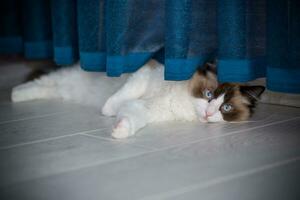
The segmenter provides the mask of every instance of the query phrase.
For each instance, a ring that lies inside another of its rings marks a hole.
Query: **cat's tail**
[[[12,89],[11,96],[11,100],[14,102],[19,102],[32,100],[39,99],[52,99],[63,98],[62,91],[58,89],[64,85],[71,86],[75,85],[73,84],[78,80],[78,76],[80,79],[81,72],[78,64],[73,67],[67,68],[62,68],[58,70],[34,80],[17,86]]]
[[[43,85],[36,81],[32,81],[15,87],[12,89],[11,98],[11,99],[13,102],[17,102],[28,101],[38,99],[48,99],[59,98],[59,96],[53,87],[45,85]]]

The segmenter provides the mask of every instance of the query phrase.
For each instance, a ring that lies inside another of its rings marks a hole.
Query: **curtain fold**
[[[28,1],[21,1],[22,19],[22,32],[23,30],[22,38],[23,36],[24,53],[25,57],[31,59],[35,58],[39,59],[48,58],[52,57],[53,52],[52,39],[51,15],[50,6],[50,1],[26,0]]]
[[[11,0],[13,1],[2,1],[0,4],[0,53],[3,54],[8,54],[19,53],[23,52],[23,45],[22,32],[21,27],[22,29],[21,23],[20,16],[21,18],[20,8],[18,2],[15,0]]]
[[[61,65],[70,65],[78,60],[78,43],[77,22],[76,1],[72,0],[66,0],[62,1],[58,0],[51,0],[51,16],[53,39],[53,57],[55,62]]]
[[[88,0],[67,0],[63,1],[55,0],[2,0],[0,4],[0,54],[11,54],[22,53],[28,59],[39,59],[52,58],[58,65],[71,65],[79,60],[82,68],[87,71],[105,71],[108,76],[119,76],[123,73],[134,72],[150,59],[154,57],[165,64],[165,80],[184,80],[189,79],[199,65],[212,58],[218,58],[218,78],[220,82],[245,82],[261,77],[266,77],[268,89],[276,91],[300,94],[300,2],[296,0]]]
[[[104,19],[105,15],[104,10],[104,0],[93,0],[87,1],[81,0],[77,0],[77,15],[78,25],[79,47],[79,51],[80,61],[82,68],[88,71],[105,71],[106,53],[105,54],[106,49],[105,28]]]
[[[165,29],[165,62],[166,66],[165,75],[165,79],[170,80],[176,80],[189,79],[197,67],[215,54],[217,46],[216,17],[216,0],[175,0],[173,1],[167,0],[165,6],[166,25]]]
[[[258,77],[262,77],[265,73],[266,59],[266,22],[265,24],[266,16],[266,2],[258,0],[247,1],[233,0],[218,1],[218,36],[219,41],[218,46],[218,55],[219,61],[218,66],[219,80],[222,82],[228,81],[239,82],[243,82],[252,80]]]
[[[300,1],[296,0],[284,1],[277,1],[273,2],[269,0],[267,6],[268,10],[267,27],[267,54],[268,60],[266,73],[267,81],[267,88],[276,91],[294,93],[300,93],[300,23]]]

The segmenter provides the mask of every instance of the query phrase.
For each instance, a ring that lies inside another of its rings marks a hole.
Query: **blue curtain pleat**
[[[2,0],[0,4],[0,54],[13,54],[22,53],[26,58],[35,59],[52,58],[58,65],[71,65],[79,60],[82,68],[87,71],[99,71],[106,72],[108,76],[119,76],[123,73],[134,72],[152,57],[165,64],[165,80],[188,80],[197,68],[205,62],[214,58],[218,59],[218,78],[220,82],[245,82],[262,77],[266,77],[268,89],[281,92],[300,93],[300,0],[294,0],[130,0],[67,0],[63,1],[55,0]]]
[[[216,42],[216,1],[214,0],[206,1],[208,0],[167,0],[165,7],[166,22],[165,33],[165,80],[185,80],[191,77],[197,67],[215,54],[217,45]]]
[[[24,45],[24,54],[26,58],[33,59],[38,59],[51,58],[53,54],[52,37],[51,19],[50,4],[50,0],[42,0],[44,1],[36,0],[21,0],[22,12],[23,35]]]
[[[57,64],[62,65],[70,65],[74,63],[78,58],[78,40],[76,12],[76,1],[72,0],[67,0],[63,1],[57,0],[51,0],[51,7],[53,42],[54,60]]]
[[[81,66],[84,70],[91,71],[106,71],[106,41],[105,18],[105,0],[91,0],[87,1],[83,0],[77,0],[78,29],[79,41],[79,46],[80,62]]]
[[[106,9],[106,31],[107,29],[106,38],[107,52],[106,69],[108,76],[119,76],[123,73],[130,72],[134,72],[149,60],[151,56],[163,46],[164,25],[163,21],[164,13],[164,1],[160,1],[152,0],[148,1],[142,0],[132,0],[128,1],[120,0],[116,0],[112,1],[107,1]]]
[[[20,16],[21,18],[20,12],[20,8],[18,4],[17,0],[13,0],[9,1],[4,1],[1,3],[0,10],[0,54],[8,54],[21,53],[23,50],[23,42],[21,29]]]
[[[264,37],[265,39],[265,25],[263,22],[265,19],[265,2],[260,0],[253,0],[249,1],[241,0],[225,0],[223,1],[219,0],[218,5],[218,37],[219,41],[218,48],[218,77],[220,82],[244,82],[252,80],[256,78],[264,76],[265,72],[266,63]],[[257,27],[259,22],[259,27]]]
[[[267,71],[267,87],[271,90],[292,93],[300,93],[300,30],[300,2],[296,0],[282,1],[277,0],[275,1],[268,0],[268,6],[267,41],[267,54],[268,58]]]

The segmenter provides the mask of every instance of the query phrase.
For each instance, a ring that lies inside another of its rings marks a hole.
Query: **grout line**
[[[297,161],[300,160],[300,157],[296,157],[298,158],[291,159],[287,161],[279,161],[279,162],[267,165],[263,165],[262,167],[255,168],[251,170],[245,171],[231,175],[221,177],[216,180],[217,179],[214,179],[205,183],[207,186],[197,185],[187,186],[188,189],[184,188],[182,190],[178,189],[183,192],[196,189],[203,187],[203,188],[211,186],[228,181],[232,180],[238,177],[241,177],[257,173],[261,171],[266,170],[270,168],[274,168],[278,166],[284,165],[286,162],[287,164],[294,161],[293,160]],[[72,171],[76,171],[84,168],[93,167],[110,164],[116,162],[133,158],[135,158],[149,154],[164,151],[175,147],[178,146],[186,145],[187,143],[185,144],[181,144],[161,149],[152,150],[135,154],[134,155],[124,156],[116,158],[109,159],[104,162],[103,161],[98,161],[68,170],[69,172]],[[51,138],[41,140],[24,144],[24,145],[48,141],[70,136],[79,135],[83,135],[101,130],[105,130],[107,128],[102,128],[104,129],[98,129],[71,134],[64,136],[62,136]],[[251,130],[269,126],[271,125],[283,123],[294,120],[299,119],[300,117],[296,117],[291,119],[279,121],[261,126],[248,129],[246,130]],[[195,142],[190,142],[192,143],[196,143],[204,141],[205,140],[199,140]],[[235,132],[231,132],[231,134],[238,133],[242,131],[233,131]],[[12,148],[15,146],[23,146],[21,145],[14,145],[10,148]],[[208,139],[214,139],[218,137],[216,137],[212,137]],[[223,137],[230,134],[225,134],[227,135],[220,136]]]
[[[179,195],[199,189],[205,189],[216,185],[221,184],[240,178],[249,176],[265,171],[280,167],[294,163],[298,161],[300,161],[300,157],[295,157],[288,159],[279,161],[253,168],[254,169],[245,170],[240,172],[227,175],[212,179],[208,181],[202,183],[194,184],[183,187],[168,191],[156,194],[142,198],[142,200],[151,200],[172,199]]]
[[[275,103],[269,102],[264,102],[260,101],[259,103],[261,104],[273,106],[284,107],[294,108],[299,109],[300,107],[296,105],[284,104]]]
[[[44,117],[54,116],[59,114],[63,114],[71,112],[72,111],[63,111],[59,112],[56,112],[48,114],[40,115],[29,117],[12,120],[9,120],[0,122],[0,125],[11,123],[16,122],[30,120],[35,119],[46,118]]]
[[[87,133],[82,133],[81,135],[93,138],[97,139],[102,140],[108,141],[115,142],[116,140],[109,138],[99,136],[93,135],[91,135]]]
[[[24,121],[33,119],[37,119],[46,117],[53,116],[60,114],[65,114],[70,113],[77,112],[77,109],[72,109],[68,111],[63,111],[51,113],[39,115],[34,116],[30,117],[21,118],[19,119],[15,119],[4,121],[0,121],[0,125],[7,124],[7,123],[11,123],[20,121]],[[101,115],[97,115],[102,118],[104,117]],[[62,102],[61,102],[59,103],[64,103]],[[1,103],[0,106],[1,108]],[[10,102],[9,104],[11,104]],[[81,104],[80,106],[82,106]]]
[[[299,119],[300,117],[297,117],[293,118],[285,120],[275,122],[259,126],[246,129],[242,129],[244,130],[230,132],[222,135],[205,138],[204,138],[190,142],[187,142],[174,145],[168,146],[167,147],[154,150],[151,152],[145,152],[148,153],[153,153],[167,150],[178,147],[182,146],[187,145],[198,143],[209,140],[224,137],[238,133],[240,133],[246,131],[253,130],[261,128],[270,126],[275,124],[279,124],[294,120]]]
[[[17,144],[6,146],[0,147],[0,150],[7,150],[13,148],[29,145],[39,143],[55,140],[63,138],[70,137],[87,133],[91,133],[96,132],[101,130],[105,130],[107,128],[98,128],[100,129],[95,129],[86,131],[78,132],[70,134],[54,137],[47,138],[38,140],[31,141],[29,142],[25,142]]]
[[[213,139],[220,138],[236,134],[243,132],[254,130],[266,127],[273,125],[284,123],[290,121],[297,120],[295,119],[300,119],[300,115],[299,117],[292,118],[280,121],[278,121],[262,125],[245,129],[229,132],[222,135],[214,136],[200,139],[189,142],[182,143],[165,147],[165,148],[160,149],[158,150],[170,149],[175,147],[182,146],[186,145],[193,144],[204,141]]]
[[[143,152],[143,153],[132,156],[127,157],[124,159],[128,159],[132,157],[136,157],[147,154],[164,151],[167,150],[181,146],[193,144],[208,140],[224,137],[238,133],[246,131],[253,130],[277,124],[279,124],[294,120],[299,119],[300,117],[294,117],[296,118],[292,118],[285,120],[275,122],[259,126],[241,130],[239,131],[235,131],[224,134],[219,136],[215,136],[201,139],[190,142],[182,143],[170,146],[164,147],[166,148],[153,149],[147,152]],[[100,130],[104,130],[108,128],[99,128],[101,129],[97,129],[86,131],[80,132],[66,135],[54,137],[26,142],[8,146],[0,147],[0,150],[5,150],[17,147],[33,144],[45,142],[58,139],[77,135],[81,135],[85,134],[91,137],[94,137],[87,134],[88,133],[92,133]],[[98,139],[103,139],[102,137],[98,136],[93,136],[95,137],[93,138],[98,137]],[[112,162],[120,160],[120,159],[113,160],[112,158]],[[111,141],[112,139],[104,138]],[[152,147],[148,147],[144,146],[149,149]]]
[[[57,112],[41,115],[34,116],[30,117],[22,118],[13,120],[1,121],[0,120],[0,125],[11,123],[22,121],[30,120],[34,119],[38,119],[42,118],[49,117],[61,114],[67,114],[77,112],[76,110],[72,110],[68,111],[65,111]],[[98,115],[99,118],[107,118],[102,116],[103,115]]]
[[[95,163],[85,165],[75,169],[71,169],[70,171],[74,171],[82,169],[82,168],[91,167],[102,165],[109,164],[120,161],[147,155],[148,154],[160,152],[164,151],[177,147],[190,144],[197,143],[207,140],[211,139],[215,139],[219,137],[223,137],[237,133],[241,132],[243,131],[235,131],[228,134],[216,137],[212,137],[204,139],[202,139],[188,143],[186,143],[170,146],[165,148],[157,149],[152,150],[140,153],[133,155],[116,158],[114,158],[110,160],[107,160],[104,164],[103,161],[93,162]],[[272,123],[252,128],[246,129],[248,130],[252,130],[261,128],[276,124],[284,123],[288,121],[296,120],[296,119],[300,118],[300,117],[295,117],[297,118],[293,118],[285,120],[279,121]]]
[[[93,138],[100,140],[103,140],[111,142],[115,142],[120,144],[122,141],[120,140],[118,140],[111,138],[95,135],[93,135],[85,133],[81,133],[80,135],[81,135]],[[147,147],[149,146],[140,145],[132,143],[129,143],[125,141],[122,142],[125,142],[122,144],[124,144],[137,147],[143,148],[147,150],[156,150],[155,148]]]

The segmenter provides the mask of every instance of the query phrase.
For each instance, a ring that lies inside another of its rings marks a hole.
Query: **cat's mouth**
[[[222,116],[221,113],[217,112],[217,113],[212,114],[214,115],[208,115],[206,114],[198,117],[198,120],[203,123],[212,123],[221,122],[225,122],[225,121]]]

